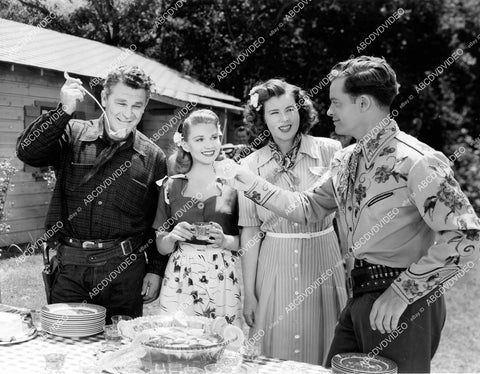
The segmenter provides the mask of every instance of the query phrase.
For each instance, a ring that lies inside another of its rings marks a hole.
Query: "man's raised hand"
[[[61,89],[60,96],[60,100],[62,104],[62,108],[66,113],[71,115],[76,109],[78,103],[83,101],[85,93],[84,92],[85,89],[82,87],[82,83],[80,79],[72,78],[66,72],[65,75],[66,81]]]

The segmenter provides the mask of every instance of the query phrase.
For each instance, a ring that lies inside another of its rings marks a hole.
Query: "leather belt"
[[[371,264],[364,260],[355,259],[354,267],[347,282],[349,288],[353,297],[359,296],[366,293],[373,292],[382,291],[388,288],[402,272],[406,270],[406,268],[394,268],[383,265]]]
[[[143,238],[143,234],[139,234],[125,239],[99,240],[84,240],[68,237],[63,237],[61,241],[66,245],[70,247],[94,250],[103,250],[116,249],[116,253],[109,252],[110,255],[121,255],[126,256],[134,252],[135,248],[140,244]]]

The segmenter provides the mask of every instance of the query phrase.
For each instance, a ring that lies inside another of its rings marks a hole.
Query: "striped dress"
[[[244,227],[255,226],[267,233],[261,244],[256,277],[256,293],[258,304],[255,313],[255,324],[250,333],[258,336],[262,335],[262,354],[267,356],[299,361],[315,364],[324,364],[332,341],[337,320],[347,300],[344,271],[337,238],[332,228],[332,214],[323,221],[304,225],[292,222],[278,216],[239,194],[239,225]],[[320,178],[327,170],[331,158],[336,150],[340,149],[340,143],[326,138],[316,138],[303,134],[295,165],[291,169],[297,178],[296,184],[286,172],[278,172],[278,166],[267,145],[246,158],[243,162],[253,171],[281,188],[298,191],[306,190],[318,183]],[[282,238],[274,237],[275,233],[300,233],[319,232],[324,230],[329,231],[323,235],[312,238]]]

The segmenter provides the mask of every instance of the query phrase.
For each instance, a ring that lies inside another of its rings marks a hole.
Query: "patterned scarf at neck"
[[[273,156],[274,160],[278,163],[279,167],[275,171],[274,182],[276,182],[281,175],[282,172],[286,173],[291,179],[294,185],[296,186],[300,183],[298,177],[294,174],[292,170],[295,164],[301,142],[301,135],[297,134],[294,139],[293,144],[290,150],[284,155],[281,151],[277,144],[272,140],[269,141],[268,144]]]
[[[126,141],[115,141],[109,138],[106,131],[104,117],[102,116],[100,120],[101,127],[103,130],[103,139],[109,144],[99,154],[96,159],[92,168],[83,178],[81,182],[81,185],[85,184],[109,161],[113,158],[115,154],[121,147],[129,142],[134,137],[130,134]]]

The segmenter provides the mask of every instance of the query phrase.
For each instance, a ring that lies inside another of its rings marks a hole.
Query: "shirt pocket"
[[[140,216],[144,215],[146,211],[145,201],[147,192],[147,185],[144,183],[127,175],[119,180],[118,181],[119,185],[116,191],[116,195],[114,198],[114,205],[124,214],[131,217]]]
[[[82,163],[70,162],[69,170],[65,174],[65,186],[66,194],[69,195],[80,193],[83,193],[82,189],[81,182],[85,176],[93,167],[93,163]]]
[[[376,222],[383,219],[384,217],[392,214],[397,215],[399,212],[399,208],[402,208],[402,203],[404,200],[406,188],[398,188],[396,189],[382,192],[375,195],[369,199],[362,208],[362,214],[365,214],[364,218],[369,222]]]
[[[389,192],[385,192],[378,194],[370,199],[366,204],[367,208],[369,208],[374,205],[384,200],[389,198],[394,195],[394,192],[392,191],[387,191]]]

